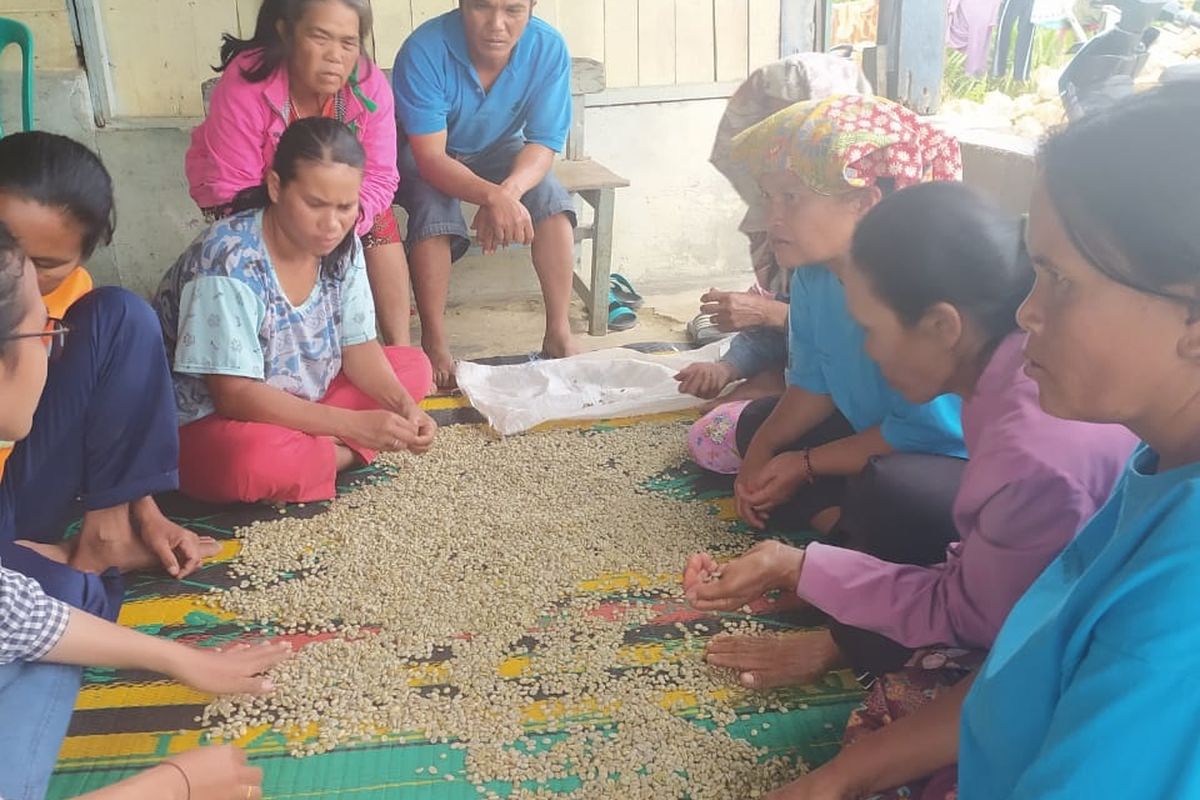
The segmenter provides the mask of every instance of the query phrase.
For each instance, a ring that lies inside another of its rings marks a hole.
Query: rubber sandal
[[[608,326],[609,330],[618,332],[628,330],[634,327],[638,321],[637,313],[624,304],[615,300],[611,300],[609,305]]]
[[[714,315],[708,314],[699,314],[688,323],[687,332],[692,343],[698,346],[703,346],[712,342],[735,335],[735,332],[723,332],[719,330],[715,322]]]
[[[619,274],[611,274],[610,279],[610,297],[632,309],[639,309],[643,304],[643,297],[636,291],[625,277]]]

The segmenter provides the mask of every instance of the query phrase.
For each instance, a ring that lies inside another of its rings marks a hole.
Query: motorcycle
[[[1059,92],[1069,118],[1073,119],[1098,111],[1134,91],[1134,79],[1145,67],[1151,48],[1160,35],[1160,30],[1152,25],[1157,21],[1165,21],[1180,25],[1200,28],[1200,14],[1182,7],[1181,3],[1168,0],[1111,0],[1104,5],[1114,5],[1120,10],[1120,20],[1111,29],[1092,38],[1079,50],[1063,72],[1059,81]],[[1200,64],[1186,64],[1170,68],[1163,73],[1162,81],[1187,80],[1200,80]]]

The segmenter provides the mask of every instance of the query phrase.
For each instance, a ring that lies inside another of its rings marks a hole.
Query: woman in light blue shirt
[[[292,123],[280,138],[266,185],[238,194],[232,214],[208,227],[165,274],[154,300],[173,373],[180,426],[180,489],[203,502],[311,502],[334,497],[338,472],[372,462],[379,451],[425,453],[433,443],[437,424],[418,406],[430,386],[430,362],[418,348],[382,347],[376,339],[376,319],[360,242],[355,232],[366,153],[350,129],[337,120],[312,116]]]
[[[958,142],[891,100],[857,95],[834,95],[820,100],[797,103],[743,132],[733,141],[733,153],[757,178],[763,195],[772,250],[777,262],[791,273],[787,386],[781,397],[730,405],[725,423],[709,417],[690,432],[689,443],[696,453],[698,435],[727,448],[732,441],[742,459],[734,489],[737,514],[750,526],[793,532],[815,530],[840,543],[850,541],[849,531],[838,524],[844,507],[855,508],[855,498],[876,482],[889,455],[901,452],[919,457],[916,467],[908,466],[888,480],[889,533],[898,548],[890,554],[896,561],[937,563],[958,535],[951,509],[965,465],[960,398],[944,394],[923,403],[911,402],[889,385],[866,351],[866,334],[849,312],[842,278],[849,266],[851,242],[857,224],[887,193],[929,181],[956,181],[962,172]],[[805,683],[842,664],[842,653],[828,630],[774,637],[726,637],[708,647],[709,662],[747,674],[764,660],[774,665],[772,683]]]

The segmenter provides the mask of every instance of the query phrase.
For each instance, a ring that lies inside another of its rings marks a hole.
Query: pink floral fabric
[[[860,707],[850,715],[843,739],[843,747],[914,712],[953,685],[966,678],[981,665],[986,655],[984,651],[943,648],[931,648],[917,651],[902,670],[877,677]],[[922,780],[875,795],[870,800],[957,800],[957,766],[949,766]]]
[[[720,405],[693,424],[688,435],[688,447],[693,460],[701,467],[720,474],[738,474],[742,459],[737,447],[736,436],[737,423],[741,414],[751,401],[737,401]]]
[[[798,176],[815,192],[830,195],[875,185],[880,179],[891,178],[897,190],[921,182],[960,180],[962,173],[961,151],[956,138],[926,122],[906,107],[885,98],[852,95],[836,95],[819,100],[795,103],[734,138],[732,155],[758,174],[786,172]]]

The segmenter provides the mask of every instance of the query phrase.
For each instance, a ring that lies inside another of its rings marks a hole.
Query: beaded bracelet
[[[190,780],[185,770],[176,763],[169,760],[166,760],[160,763],[172,767],[177,770],[183,779],[187,791],[186,800],[190,800],[191,796],[191,789]]]
[[[814,484],[816,478],[811,459],[811,448],[805,448],[802,452],[806,473],[806,480],[809,485]]]

